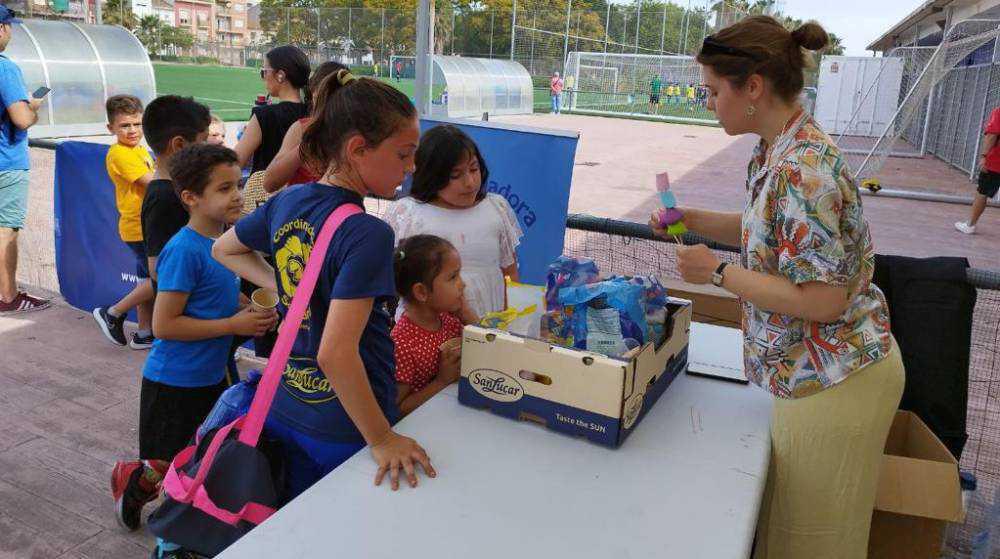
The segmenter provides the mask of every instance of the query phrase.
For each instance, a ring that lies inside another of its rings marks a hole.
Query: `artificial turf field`
[[[251,108],[256,97],[264,92],[258,69],[252,68],[210,65],[163,63],[153,63],[158,95],[171,94],[190,96],[209,106],[212,111],[225,121],[245,121],[249,119]],[[649,113],[649,106],[645,103],[646,99],[637,96],[626,99],[622,94],[584,93],[580,92],[578,102],[579,108],[624,113],[640,116]],[[653,112],[662,117],[713,118],[703,107],[692,107],[686,104],[662,104]],[[550,105],[547,89],[534,89],[534,106],[536,112],[548,112]],[[412,98],[414,83],[412,79],[397,80],[389,78],[381,78]]]

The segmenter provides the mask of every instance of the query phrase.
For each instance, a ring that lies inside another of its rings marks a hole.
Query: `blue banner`
[[[99,306],[113,305],[139,283],[136,274],[136,257],[120,238],[118,231],[118,213],[115,201],[115,188],[108,175],[104,164],[109,145],[73,141],[60,143],[56,150],[54,196],[55,258],[60,291],[65,300],[75,307],[88,312]],[[136,320],[134,310],[128,319]]]
[[[135,257],[118,235],[115,189],[107,174],[104,161],[109,146],[83,142],[62,142],[56,150],[55,183],[55,241],[57,274],[62,295],[73,306],[86,311],[115,303],[137,285]],[[423,130],[445,122],[459,126],[477,143],[490,168],[489,191],[505,196],[525,232],[518,253],[520,275],[523,282],[544,285],[547,265],[562,253],[570,189],[578,134],[490,123],[458,120],[442,121],[425,119],[421,123]],[[134,310],[129,320],[135,320]]]
[[[452,119],[445,120],[421,119],[421,132],[443,123],[457,125],[475,141],[487,163],[490,172],[488,190],[504,196],[517,216],[524,233],[518,252],[519,271],[522,282],[544,286],[548,264],[562,254],[569,198],[578,134],[555,130],[538,129],[497,123]]]

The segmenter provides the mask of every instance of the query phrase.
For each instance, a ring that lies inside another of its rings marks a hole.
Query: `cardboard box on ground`
[[[551,429],[572,435],[585,437],[596,443],[612,447],[620,446],[674,379],[687,370],[687,352],[692,308],[689,300],[670,298],[664,337],[657,342],[648,342],[638,348],[626,359],[611,358],[597,353],[559,346],[497,330],[468,326],[463,331],[462,374],[459,384],[459,402],[473,407],[487,408],[499,415],[538,422]]]
[[[898,411],[887,439],[882,465],[869,545],[869,558],[874,559],[938,559],[943,546],[946,526],[950,522],[961,522],[964,516],[958,472],[958,463],[948,450],[919,417],[909,411]]]

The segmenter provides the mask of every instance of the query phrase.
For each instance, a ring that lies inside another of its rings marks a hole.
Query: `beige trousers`
[[[771,425],[772,451],[768,480],[758,524],[757,543],[753,559],[862,559],[866,558],[870,525],[884,445],[903,391],[905,371],[894,339],[892,349],[884,359],[852,374],[838,385],[801,399],[778,399],[775,403]]]

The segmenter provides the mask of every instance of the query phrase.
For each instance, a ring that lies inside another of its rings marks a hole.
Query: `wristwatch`
[[[712,284],[718,287],[722,287],[722,285],[724,278],[724,271],[728,264],[727,262],[722,262],[716,269],[713,273],[711,280]]]

